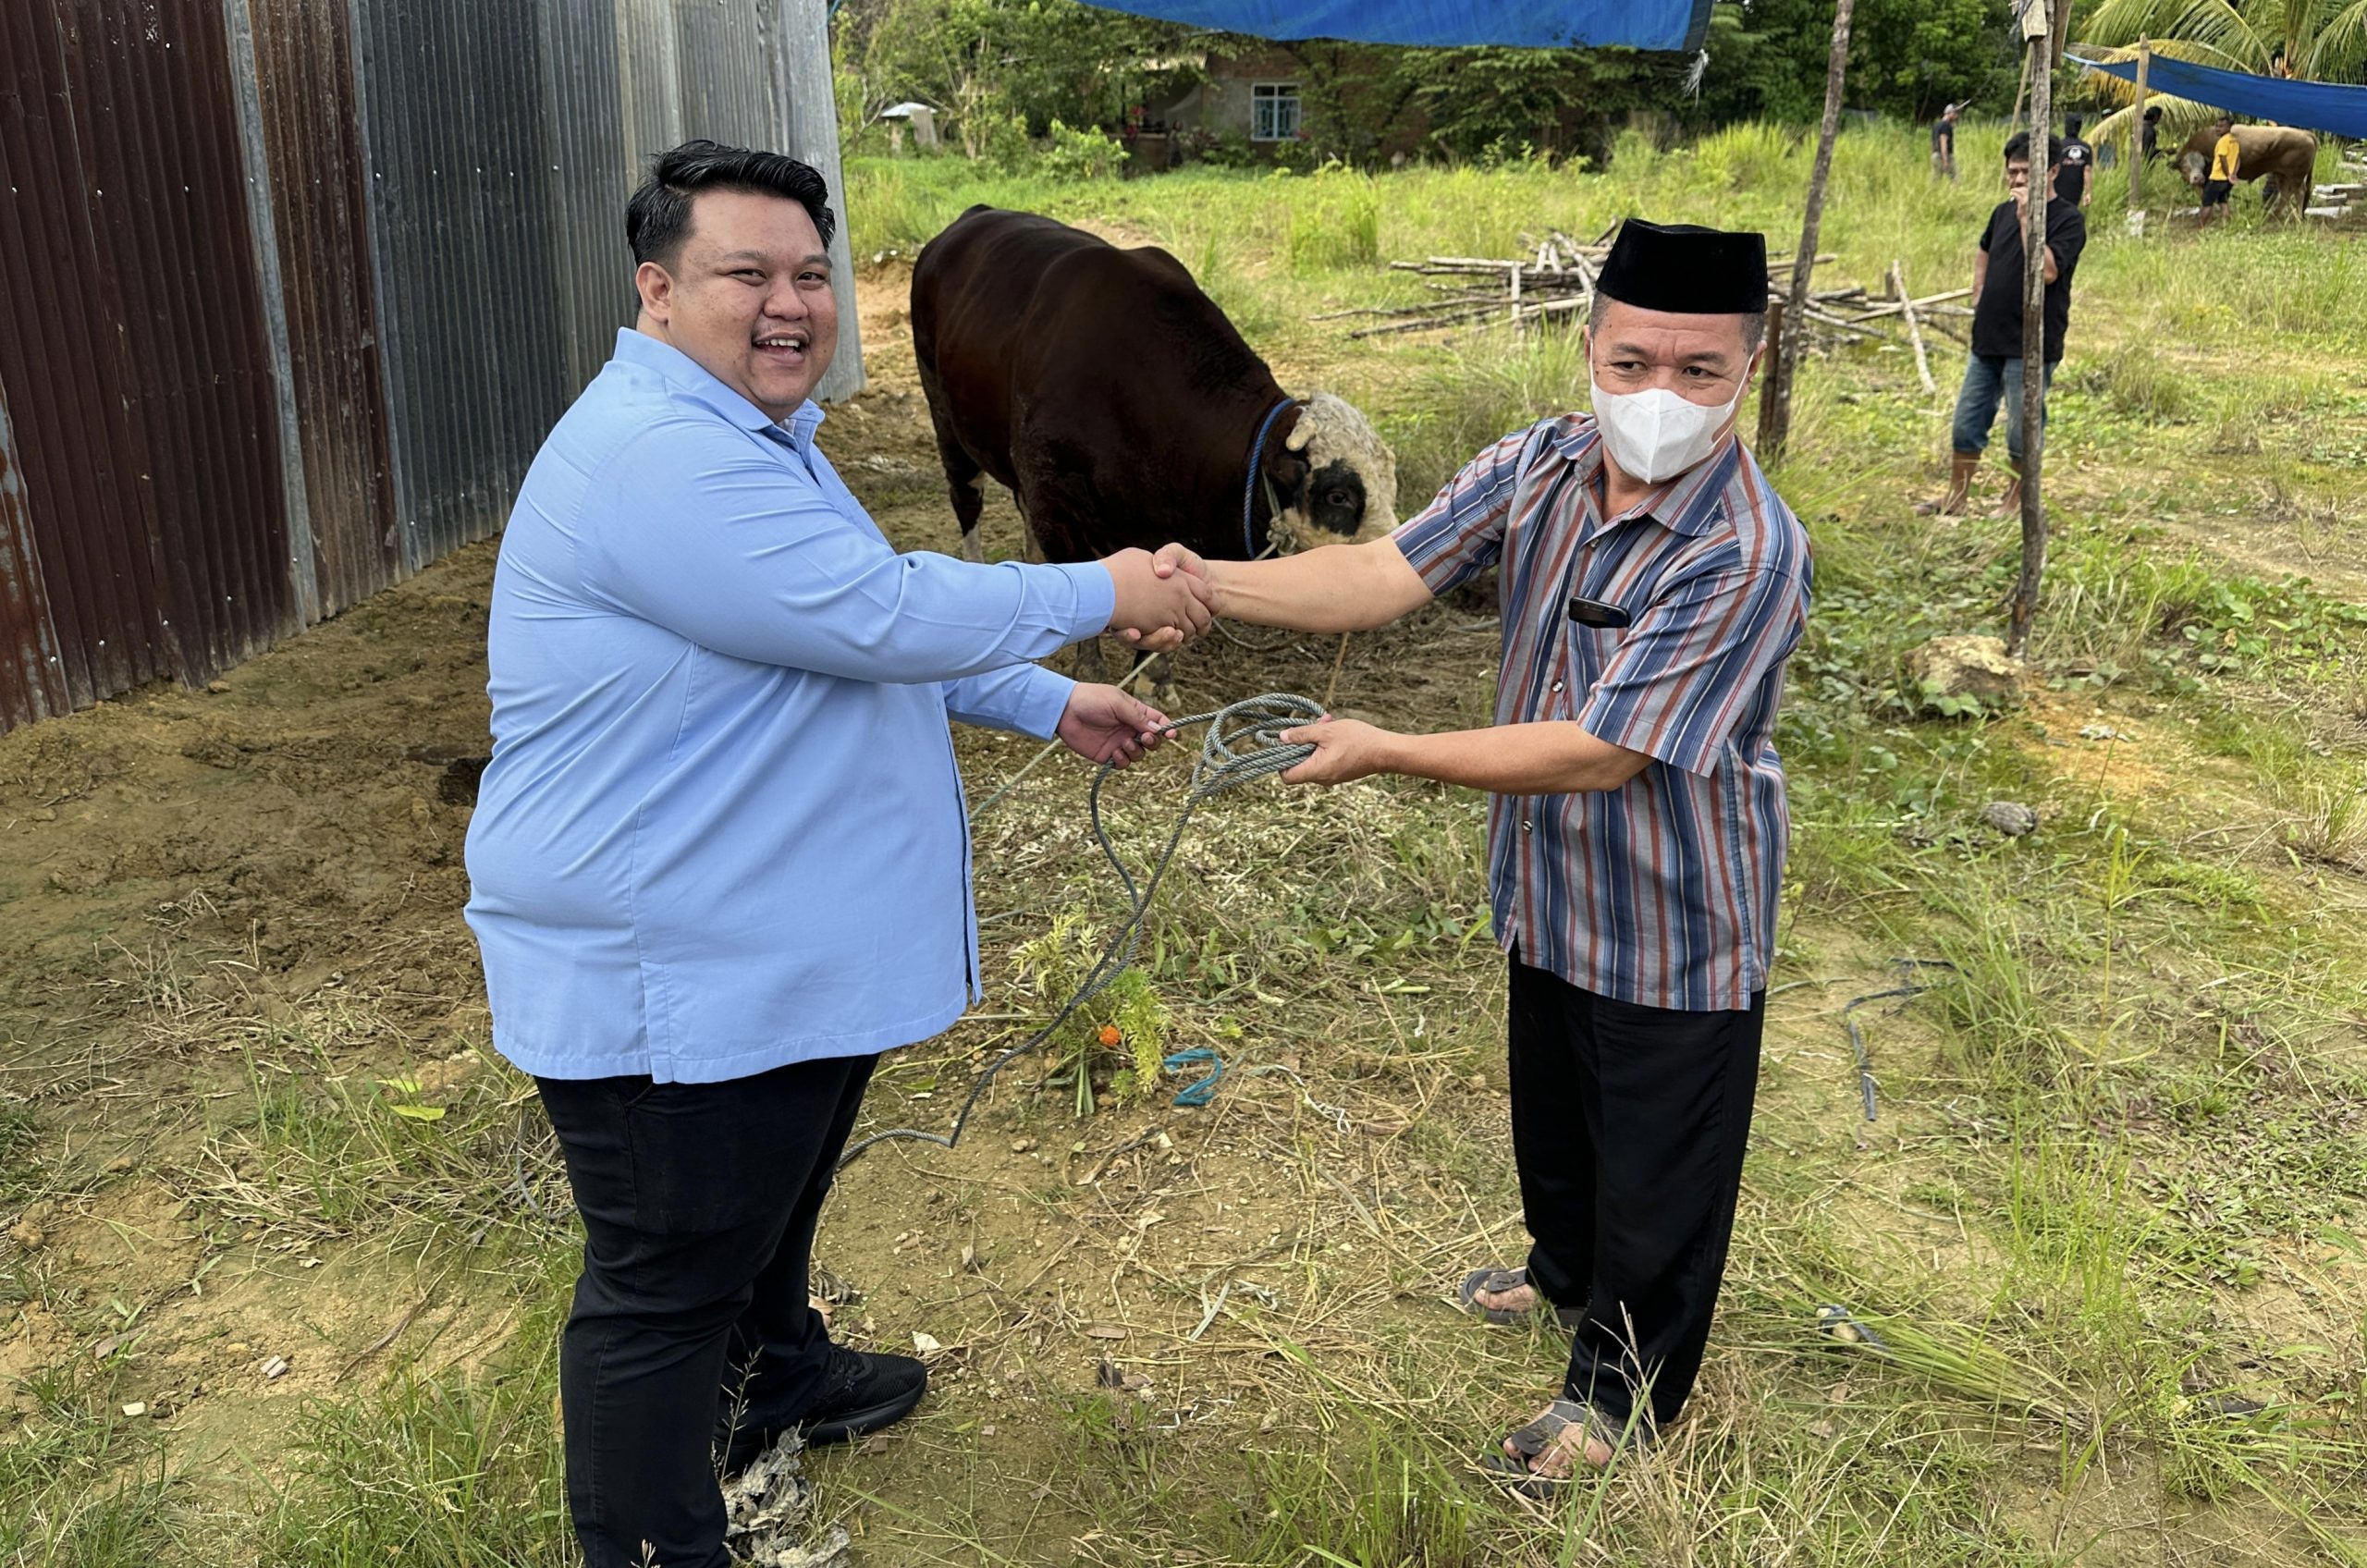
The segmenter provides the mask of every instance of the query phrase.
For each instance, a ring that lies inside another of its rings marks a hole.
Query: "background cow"
[[[2263,198],[2273,208],[2305,207],[2313,189],[2316,139],[2310,131],[2286,127],[2244,125],[2233,128],[2239,150],[2238,182],[2269,178]],[[2204,181],[2215,141],[2209,125],[2194,130],[2178,157],[2179,168],[2189,185],[2199,187]]]
[[[919,370],[967,557],[975,558],[985,477],[1008,486],[1046,559],[1085,561],[1119,548],[1179,541],[1210,557],[1245,558],[1267,549],[1370,539],[1394,526],[1395,459],[1358,410],[1323,392],[1292,402],[1268,368],[1176,259],[1159,248],[1124,249],[1036,214],[973,207],[923,248],[913,273],[910,316]],[[1150,672],[1162,695],[1171,689],[1171,668],[1162,660]],[[1098,648],[1090,642],[1081,651],[1088,671],[1098,668]]]

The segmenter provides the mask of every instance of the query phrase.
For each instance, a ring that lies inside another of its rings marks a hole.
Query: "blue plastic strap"
[[[1170,1055],[1163,1060],[1162,1067],[1166,1072],[1180,1072],[1184,1067],[1202,1062],[1211,1064],[1212,1069],[1206,1076],[1177,1092],[1172,1102],[1178,1107],[1196,1108],[1207,1105],[1213,1097],[1223,1071],[1223,1063],[1212,1049],[1206,1047],[1194,1047]]]

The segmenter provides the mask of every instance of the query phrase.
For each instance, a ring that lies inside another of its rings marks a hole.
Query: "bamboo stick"
[[[1901,313],[1906,322],[1920,383],[1927,397],[1937,395],[1937,386],[1930,368],[1928,354],[1915,312],[1915,304],[1905,284],[1902,263],[1895,258],[1890,274],[1891,282],[1899,298]]]
[[[1402,334],[1461,323],[1491,313],[1500,307],[1491,302],[1430,317],[1358,329],[1347,335],[1353,340],[1376,336]]]
[[[2140,40],[2135,77],[2130,141],[2130,189],[2129,206],[2132,211],[2141,211],[2143,204],[2143,179],[2146,161],[2143,149],[2144,114],[2149,88],[2151,52],[2149,41]]]

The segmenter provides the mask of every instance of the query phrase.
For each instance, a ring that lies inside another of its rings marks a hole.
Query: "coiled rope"
[[[1102,818],[1102,788],[1117,767],[1106,762],[1097,771],[1089,793],[1090,823],[1099,851],[1124,888],[1128,916],[1107,944],[1083,983],[1049,1023],[1024,1042],[1006,1050],[981,1072],[947,1134],[901,1127],[875,1133],[848,1147],[837,1164],[840,1170],[880,1142],[909,1138],[950,1148],[956,1146],[973,1111],[998,1073],[1012,1061],[1043,1046],[1079,1009],[1114,983],[1135,961],[1149,907],[1198,805],[1212,796],[1285,771],[1315,753],[1312,744],[1282,742],[1281,733],[1322,718],[1325,710],[1306,697],[1269,692],[1208,712],[1171,721],[1163,729],[1168,734],[1205,723],[1208,727],[1177,820],[1146,879],[1139,885],[1119,856]]]

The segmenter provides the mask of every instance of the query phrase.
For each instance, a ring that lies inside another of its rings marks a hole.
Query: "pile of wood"
[[[1372,322],[1349,333],[1352,339],[1499,324],[1527,329],[1551,320],[1581,321],[1590,307],[1600,269],[1610,250],[1611,231],[1588,244],[1555,230],[1538,242],[1530,254],[1512,259],[1439,256],[1391,263],[1392,269],[1419,274],[1432,298],[1417,304],[1330,312],[1309,319],[1318,322],[1365,317]],[[1922,332],[1929,326],[1961,338],[1968,334],[1969,288],[1915,298],[1908,294],[1900,264],[1894,263],[1883,294],[1873,295],[1863,285],[1812,289],[1806,312],[1808,328],[1815,337],[1841,342],[1901,341],[1913,349],[1927,386],[1931,381]],[[1769,258],[1771,302],[1788,295],[1792,257],[1778,255]],[[1821,253],[1820,263],[1836,259]]]
[[[2342,146],[2337,155],[2341,182],[2314,184],[2303,209],[2306,216],[2340,222],[2349,219],[2367,190],[2367,142]]]
[[[2348,218],[2363,192],[2367,192],[2367,182],[2344,182],[2313,185],[2310,201],[2305,205],[2305,214],[2312,217],[2338,220]],[[2345,162],[2345,172],[2367,172],[2359,165]]]

